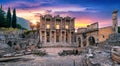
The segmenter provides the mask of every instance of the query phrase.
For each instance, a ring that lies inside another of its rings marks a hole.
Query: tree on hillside
[[[16,14],[16,9],[14,8],[13,12],[12,23],[12,27],[15,28],[16,28],[17,24],[16,25],[17,21]]]
[[[9,6],[7,13],[7,18],[6,19],[8,29],[10,26],[11,28],[11,13],[10,8]]]
[[[25,30],[27,29],[23,27],[19,24],[17,24],[16,27],[16,28],[20,29]]]
[[[120,33],[120,25],[118,28],[118,33]]]
[[[40,28],[40,22],[37,22],[36,27],[37,30],[41,29]]]
[[[6,26],[5,19],[5,15],[4,17],[5,12],[2,10],[2,6],[1,4],[0,11],[0,27],[5,27]]]

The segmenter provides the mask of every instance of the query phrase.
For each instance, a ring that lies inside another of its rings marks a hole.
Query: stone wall
[[[99,43],[102,42],[106,41],[109,37],[109,35],[113,34],[112,26],[107,26],[109,27],[100,28],[99,31]]]
[[[119,46],[120,46],[120,33],[114,33],[116,34],[112,34],[110,35],[108,40],[107,41],[108,44],[116,46],[114,45]]]

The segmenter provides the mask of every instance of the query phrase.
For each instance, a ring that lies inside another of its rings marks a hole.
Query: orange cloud
[[[40,20],[39,21],[39,16],[35,16],[36,13],[45,14],[46,12],[45,11],[33,10],[17,10],[17,16],[24,18],[30,21],[30,22],[34,22],[32,21],[34,20],[39,22]],[[86,27],[89,23],[90,25],[92,21],[93,22],[91,19],[85,18],[81,18],[79,19],[75,19],[75,28],[84,27]],[[64,17],[65,17],[65,14],[61,14],[60,15]],[[70,15],[68,14],[66,14],[66,15]]]
[[[32,21],[34,20],[38,22],[40,21],[39,15],[42,14],[42,15],[46,14],[46,11],[45,10],[35,9],[29,10],[31,9],[27,10],[17,9],[17,16],[24,18],[30,21],[30,22],[34,22]],[[87,27],[86,26],[95,22],[96,22],[96,19],[91,19],[87,17],[83,17],[85,16],[77,18],[75,20],[75,28],[83,27]],[[97,20],[99,23],[99,27],[101,27],[108,26],[112,24],[112,21],[110,20]],[[60,16],[65,17],[65,16],[69,16],[69,14],[67,13],[62,13],[64,14],[60,14]],[[53,12],[52,15],[55,15]],[[108,22],[109,22],[109,23],[108,24]]]
[[[85,27],[93,22],[92,20],[88,19],[76,19],[75,22],[75,28],[84,27]]]
[[[39,22],[40,20],[39,21],[39,16],[37,15],[36,17],[36,13],[42,13],[40,14],[45,13],[43,11],[33,10],[25,10],[17,9],[17,16],[20,17],[24,18],[25,19],[30,21],[31,23],[34,19],[35,20]]]

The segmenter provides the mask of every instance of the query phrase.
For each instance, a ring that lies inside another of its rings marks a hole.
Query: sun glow
[[[32,24],[36,25],[37,23],[37,21],[35,20],[30,21],[32,22]]]
[[[88,19],[77,19],[75,23],[75,27],[77,28],[81,27],[85,27],[90,24],[92,23],[90,22],[94,22],[92,20]]]

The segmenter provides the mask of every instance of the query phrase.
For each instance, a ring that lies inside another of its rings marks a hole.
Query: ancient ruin
[[[114,33],[118,33],[118,19],[117,14],[118,16],[118,10],[114,10],[116,11],[113,11],[112,15],[112,19],[113,23],[112,21],[113,25],[112,26]]]
[[[120,34],[118,33],[117,32],[117,15],[118,11],[114,11],[112,14],[113,18],[113,24],[114,25],[101,28],[99,28],[99,24],[98,22],[92,23],[94,24],[89,25],[85,28],[78,28],[76,33],[75,34],[74,22],[74,18],[68,17],[63,17],[65,18],[58,16],[53,17],[50,15],[46,15],[39,17],[41,18],[41,22],[40,26],[39,35],[37,30],[32,31],[28,31],[9,29],[0,29],[0,66],[119,66],[120,60],[120,51],[119,53],[120,47]],[[41,45],[41,47],[37,47],[40,45]],[[39,41],[40,39],[40,43]]]
[[[54,46],[52,47],[59,46],[74,46],[75,42],[74,39],[75,33],[75,29],[74,22],[75,18],[72,18],[68,16],[66,17],[61,17],[58,15],[53,17],[52,15],[46,14],[48,15],[41,16],[40,19],[41,24],[40,25],[40,40],[42,43],[42,47],[49,46]]]

